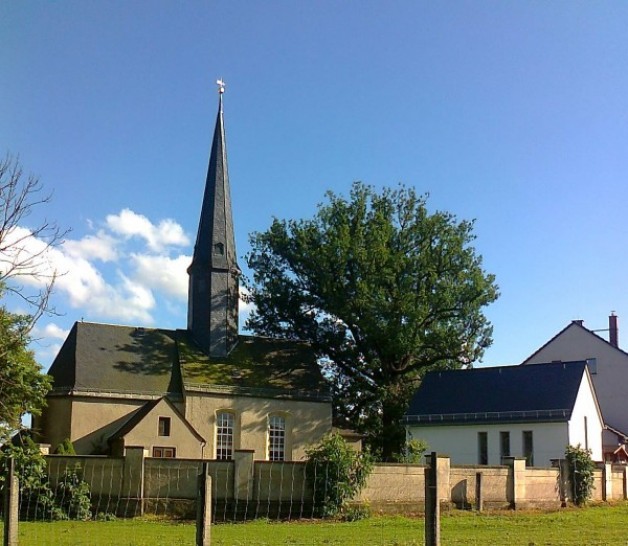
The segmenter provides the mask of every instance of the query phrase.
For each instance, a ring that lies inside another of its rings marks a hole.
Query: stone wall
[[[366,485],[356,500],[359,503],[366,503],[374,510],[382,510],[388,512],[405,512],[422,511],[424,507],[425,477],[425,467],[417,465],[395,464],[377,464],[370,475]]]
[[[47,456],[51,482],[55,482],[66,469],[76,470],[89,484],[95,509],[124,515],[159,514],[175,513],[182,517],[193,517],[199,476],[205,463],[212,480],[212,494],[215,518],[227,520],[260,517],[311,517],[313,513],[313,493],[306,480],[304,462],[270,462],[254,461],[254,450],[236,450],[233,461],[209,461],[186,459],[147,458],[143,448],[127,448],[125,457],[116,458],[95,456]],[[563,506],[569,502],[571,488],[563,462],[552,468],[525,467],[525,459],[510,458],[501,466],[450,466],[450,459],[440,455],[437,460],[439,479],[438,495],[441,503],[465,509],[542,508]],[[425,506],[425,465],[376,464],[364,488],[355,500],[356,504],[367,504],[374,513],[421,513]],[[606,464],[595,470],[594,501],[618,501],[627,499],[628,471],[627,466]]]

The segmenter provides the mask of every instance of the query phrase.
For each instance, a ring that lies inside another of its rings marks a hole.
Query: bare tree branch
[[[56,279],[65,272],[58,272],[49,259],[50,251],[62,244],[65,237],[69,230],[60,228],[57,224],[45,218],[35,226],[27,225],[27,219],[37,207],[50,202],[52,194],[46,193],[38,177],[32,174],[25,175],[18,156],[7,153],[0,163],[0,283],[5,287],[5,291],[19,297],[28,305],[31,328],[43,314],[56,314],[55,310],[50,304],[50,298]],[[27,287],[34,284],[35,288]]]

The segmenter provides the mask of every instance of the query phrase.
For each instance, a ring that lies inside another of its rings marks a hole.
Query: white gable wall
[[[569,424],[569,443],[574,446],[578,444],[591,450],[593,460],[598,461],[603,460],[602,445],[602,441],[603,423],[597,407],[589,379],[586,373],[584,373]]]
[[[604,420],[609,425],[624,432],[628,432],[628,355],[614,347],[601,338],[576,324],[572,324],[559,335],[522,364],[529,364],[549,362],[558,360],[567,361],[585,360],[591,358],[596,358],[596,372],[591,375]]]
[[[434,451],[450,456],[452,464],[479,464],[479,455],[478,432],[488,432],[488,464],[493,465],[501,464],[500,443],[500,432],[505,431],[510,432],[510,456],[523,457],[523,431],[533,431],[533,446],[534,466],[549,467],[551,459],[564,458],[565,448],[569,441],[569,427],[566,422],[556,423],[511,423],[505,422],[501,424],[487,424],[432,426],[407,425],[406,429],[409,437],[426,441],[428,445],[428,451]]]

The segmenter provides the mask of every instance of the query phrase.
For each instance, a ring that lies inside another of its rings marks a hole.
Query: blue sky
[[[461,218],[476,218],[477,250],[483,255],[485,268],[496,275],[502,297],[486,311],[494,326],[494,344],[485,355],[483,365],[517,364],[573,319],[583,319],[589,328],[606,328],[611,309],[622,318],[628,316],[625,295],[628,184],[628,2],[402,1],[189,1],[11,1],[0,2],[0,152],[10,151],[54,193],[53,202],[27,220],[33,225],[44,215],[73,230],[52,261],[67,274],[60,279],[54,300],[64,316],[41,319],[34,348],[46,368],[74,320],[175,327],[186,326],[186,275],[197,224],[217,104],[216,78],[226,80],[225,113],[238,254],[246,254],[248,233],[267,228],[272,218],[310,217],[328,189],[345,194],[355,179],[380,187],[404,182],[430,194],[430,208],[450,210]]]

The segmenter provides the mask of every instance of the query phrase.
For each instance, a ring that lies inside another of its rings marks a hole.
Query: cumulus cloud
[[[161,255],[132,254],[130,260],[134,269],[134,278],[139,282],[146,286],[174,297],[179,300],[183,301],[187,298],[188,282],[187,268],[191,262],[191,256],[184,255],[180,255],[175,258],[171,258],[167,256]]]
[[[108,215],[106,219],[106,225],[113,232],[126,238],[138,237],[144,239],[151,251],[158,252],[169,246],[188,246],[190,243],[181,226],[171,219],[166,219],[159,222],[156,226],[147,218],[128,209],[123,209],[118,215]]]
[[[114,237],[103,230],[99,230],[97,234],[93,235],[88,235],[78,240],[69,239],[64,242],[64,251],[71,256],[78,258],[93,259],[97,259],[104,262],[116,261],[118,258],[118,251],[116,247],[118,242]]]
[[[63,299],[66,304],[75,309],[82,309],[85,316],[126,321],[138,320],[149,324],[153,322],[151,311],[155,305],[155,300],[150,289],[131,279],[120,270],[116,271],[113,279],[107,280],[94,264],[87,259],[63,253],[63,249],[51,249],[48,253],[49,260],[61,274],[57,277],[55,288],[57,295],[57,299]]]
[[[37,240],[26,228],[18,227],[4,237],[6,251],[0,251],[0,271],[6,271],[10,264],[26,260],[31,269],[29,274],[19,278],[20,285],[40,288],[56,273],[54,302],[58,310],[67,313],[68,307],[79,311],[86,320],[110,320],[117,322],[153,324],[156,301],[161,298],[184,302],[187,292],[187,269],[192,257],[179,253],[171,258],[172,250],[189,244],[189,239],[180,225],[169,218],[153,224],[148,218],[125,208],[120,213],[108,215],[104,222],[88,222],[89,233],[79,238],[67,238],[63,245],[47,249],[45,241]],[[54,330],[44,335],[54,337]]]
[[[61,340],[65,340],[68,334],[69,334],[69,330],[62,328],[56,324],[52,323],[48,323],[48,324],[37,330],[43,335],[49,338],[57,339]]]

